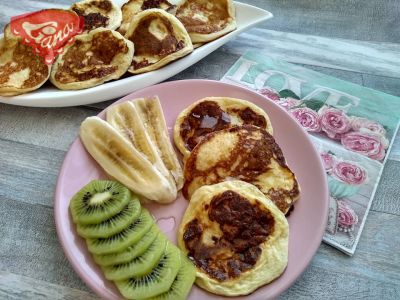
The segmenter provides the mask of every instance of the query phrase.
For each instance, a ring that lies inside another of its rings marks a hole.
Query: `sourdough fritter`
[[[234,98],[224,97],[206,97],[195,102],[180,113],[174,125],[174,138],[175,144],[178,149],[186,159],[192,150],[196,145],[206,134],[223,129],[238,125],[249,124],[257,126],[266,129],[272,135],[273,131],[269,117],[261,108],[248,101]]]
[[[122,12],[122,23],[118,30],[123,36],[129,27],[133,16],[139,13],[144,10],[155,8],[163,9],[171,14],[176,6],[172,4],[166,0],[130,0],[124,4],[121,8]]]
[[[131,63],[134,50],[133,44],[119,33],[115,31],[102,28],[98,28],[86,34],[76,36],[74,43],[66,46],[63,53],[59,55],[52,68],[50,79],[53,84],[60,89],[69,89],[74,90],[92,87],[113,79],[117,79],[125,73]]]
[[[75,3],[69,8],[84,18],[84,31],[87,32],[94,29],[101,27],[114,30],[120,26],[122,17],[121,9],[117,5],[113,4],[111,0],[86,0],[79,2]]]
[[[8,34],[7,33],[8,39],[0,39],[0,95],[5,96],[10,96],[22,94],[37,89],[44,84],[49,77],[51,65],[45,65],[44,58],[34,53],[33,49],[29,46],[23,44],[19,38],[11,38],[10,34],[11,32],[7,30]]]
[[[232,0],[216,0],[212,1],[204,0],[185,0],[177,7],[176,16],[184,25],[190,36],[193,43],[199,43],[208,42],[220,37],[236,29],[235,12],[235,8]]]
[[[175,60],[188,54],[194,50],[189,36],[182,24],[177,18],[161,9],[147,9],[139,13],[134,16],[128,29],[125,37],[133,42],[135,46],[135,54],[133,58],[132,64],[128,71],[134,74],[142,73],[158,69],[163,66]]]
[[[261,286],[270,282],[281,275],[286,267],[288,260],[288,240],[289,232],[288,223],[283,213],[262,193],[254,186],[245,182],[234,180],[201,187],[194,194],[186,210],[178,231],[178,245],[192,260],[197,268],[197,274],[196,284],[213,293],[229,296],[247,295]]]
[[[251,125],[243,125],[214,132],[207,135],[197,145],[190,154],[185,163],[184,172],[185,184],[184,182],[183,193],[187,200],[191,198],[196,189],[204,185],[208,185],[224,181],[232,178],[248,182],[259,188],[267,197],[271,199],[280,210],[286,214],[292,205],[299,197],[299,188],[295,175],[286,164],[283,154],[279,146],[268,132],[258,127]]]

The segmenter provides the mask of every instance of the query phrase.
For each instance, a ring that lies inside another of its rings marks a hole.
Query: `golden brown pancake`
[[[129,27],[129,26],[134,15],[138,14],[138,13],[148,9],[157,8],[162,9],[170,13],[174,13],[176,6],[172,4],[167,0],[130,0],[124,4],[121,8],[122,12],[122,23],[118,30],[123,36]]]
[[[230,32],[236,29],[235,12],[235,8],[232,0],[217,0],[213,1],[203,0],[185,0],[177,7],[176,16],[184,25],[190,36],[193,43],[198,43],[209,42]]]
[[[5,96],[11,96],[25,93],[37,89],[44,84],[49,77],[51,65],[45,65],[44,58],[36,54],[31,47],[22,43],[20,39],[0,39],[0,95]]]
[[[148,9],[134,16],[125,37],[133,42],[135,46],[135,54],[133,58],[132,65],[128,71],[134,74],[143,73],[157,69],[175,60],[188,54],[193,51],[193,47],[190,38],[182,24],[177,18],[161,9]]]
[[[178,231],[178,245],[194,263],[197,268],[197,274],[196,284],[213,293],[230,296],[247,295],[261,286],[270,282],[281,275],[285,269],[288,261],[288,240],[289,232],[288,223],[283,213],[262,193],[254,186],[246,182],[234,180],[201,187],[194,194],[186,210]]]
[[[58,57],[53,66],[50,78],[51,82],[57,87],[61,89],[82,89],[98,85],[113,79],[117,79],[123,75],[131,64],[134,48],[132,43],[126,39],[118,32],[102,28],[98,28],[86,34],[76,36],[75,42],[67,46],[62,54]]]
[[[192,151],[185,163],[184,170],[184,175],[185,181],[183,189],[183,194],[186,199],[190,199],[195,191],[202,186],[216,183],[231,179],[236,179],[248,182],[259,188],[267,197],[271,199],[280,210],[286,214],[289,210],[294,202],[298,199],[300,194],[298,184],[295,175],[286,164],[283,154],[279,146],[271,135],[264,129],[251,125],[244,125],[225,129],[208,134],[202,139]]]
[[[6,40],[18,38],[18,37],[14,35],[11,31],[10,24],[7,24],[4,28],[4,39],[6,39]]]
[[[234,98],[224,97],[207,97],[197,101],[181,112],[177,118],[174,128],[174,138],[175,144],[178,149],[186,159],[190,152],[205,135],[212,132],[238,125],[249,124],[265,128],[272,136],[273,132],[269,117],[261,108],[248,101]]]
[[[73,4],[70,9],[76,12],[76,13],[84,18],[84,32],[88,32],[91,30],[101,27],[114,30],[120,26],[122,20],[122,16],[121,9],[109,0],[85,0]]]

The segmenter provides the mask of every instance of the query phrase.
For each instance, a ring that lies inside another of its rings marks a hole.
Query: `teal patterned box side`
[[[400,116],[400,98],[381,92],[351,83],[298,66],[282,61],[275,60],[258,52],[249,51],[244,54],[231,68],[224,77],[225,78],[232,76],[237,73],[239,68],[244,68],[243,63],[246,59],[249,63],[249,67],[240,81],[250,84],[257,89],[267,86],[271,87],[277,91],[287,89],[294,91],[301,99],[307,98],[311,93],[312,99],[319,100],[330,103],[337,107],[344,108],[345,111],[352,115],[369,118],[379,122],[388,130],[389,140],[395,130]],[[330,93],[330,88],[343,93],[340,99],[336,99],[337,95],[329,99]],[[276,71],[274,75],[265,74],[265,70]],[[290,75],[294,78],[288,82],[286,75]],[[319,88],[323,90],[319,93],[314,92]],[[263,82],[266,76],[268,81]],[[282,71],[285,75],[280,75]]]

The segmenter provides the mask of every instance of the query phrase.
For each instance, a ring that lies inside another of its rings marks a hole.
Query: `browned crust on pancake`
[[[219,281],[224,281],[238,277],[244,272],[253,268],[262,252],[260,245],[265,242],[274,229],[275,220],[269,211],[260,202],[251,203],[246,198],[234,191],[230,190],[226,190],[212,198],[210,204],[206,204],[204,208],[211,222],[217,223],[222,233],[221,237],[212,236],[213,245],[204,245],[202,236],[204,231],[209,225],[195,218],[186,224],[183,236],[183,240],[188,251],[188,255],[197,267],[201,269],[211,277]]]
[[[83,1],[74,3],[69,9],[73,11],[84,18],[84,32],[88,32],[94,29],[102,27],[110,29],[115,29],[121,24],[122,14],[120,8],[112,3],[112,1],[108,0],[85,0]]]
[[[242,109],[234,108],[222,109],[218,102],[211,100],[207,100],[200,102],[191,109],[180,125],[180,135],[187,149],[191,151],[202,138],[209,133],[232,127],[231,120],[233,114],[239,116],[243,122],[244,125],[254,125],[263,128],[270,126],[269,121],[266,120],[265,116],[258,113],[249,107],[246,107]]]
[[[10,40],[2,40],[0,47],[0,57],[7,52],[11,54],[10,61],[1,66],[0,67],[0,94],[8,96],[24,93],[38,88],[48,79],[50,72],[50,66],[46,65],[43,58],[35,53],[31,47],[22,43],[21,39],[14,39]],[[26,80],[24,80],[22,85],[17,87],[18,86],[7,85],[11,75],[29,69],[29,74]]]
[[[128,71],[135,74],[151,71],[159,68],[179,58],[188,54],[194,50],[189,36],[180,21],[172,15],[161,9],[153,8],[141,12],[134,16],[125,37],[134,43],[135,47],[135,54],[132,61],[132,65]],[[155,31],[150,32],[150,28]]]
[[[281,149],[273,137],[264,129],[251,125],[243,125],[229,128],[207,134],[203,138],[192,151],[185,164],[184,171],[185,182],[182,191],[185,198],[189,199],[188,187],[196,177],[209,178],[205,184],[212,184],[224,181],[228,177],[238,179],[255,185],[269,198],[275,203],[282,212],[286,213],[290,208],[293,202],[299,198],[300,191],[297,181],[293,173],[287,165]],[[235,144],[235,148],[230,153],[229,158],[218,162],[213,166],[205,170],[199,171],[196,167],[196,163],[199,149],[218,134],[226,133],[236,133],[239,137],[239,141]],[[291,190],[275,189],[273,188],[266,191],[255,183],[258,176],[270,170],[270,165],[272,158],[284,169],[291,173],[293,178],[294,183]],[[248,137],[253,133],[262,133],[262,139],[253,139]],[[229,170],[228,175],[221,176],[219,170]],[[287,198],[293,200],[289,204],[286,202]]]
[[[197,43],[208,42],[220,37],[232,31],[236,28],[235,13],[235,8],[232,0],[219,0],[215,1],[199,0],[185,0],[178,5],[176,12],[177,18],[183,23],[191,38],[193,43]]]
[[[54,75],[56,80],[61,83],[68,83],[76,81],[85,81],[94,78],[101,78],[113,73],[117,70],[117,66],[109,66],[116,54],[128,52],[128,47],[123,39],[118,39],[109,31],[103,31],[94,35],[90,45],[88,42],[83,42],[80,40],[76,40],[74,44],[68,49],[63,58],[64,62],[59,68],[57,73]],[[81,70],[91,66],[92,68],[85,72],[76,72],[75,69]],[[89,50],[93,55],[88,57],[87,54]]]
[[[162,9],[172,14],[176,14],[175,13],[176,6],[170,3],[169,1],[165,0],[130,0],[121,6],[122,13],[122,23],[118,30],[121,34],[125,35],[129,26],[133,16],[145,10],[156,8]]]

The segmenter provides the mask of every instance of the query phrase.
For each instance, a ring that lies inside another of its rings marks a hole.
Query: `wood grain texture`
[[[0,104],[0,138],[40,146],[61,150],[67,150],[70,144],[78,134],[80,123],[87,117],[98,113],[90,109],[83,109],[78,107],[66,108],[54,108],[50,109],[44,108],[19,107],[5,104]]]
[[[97,299],[76,274],[65,257],[56,236],[53,212],[55,183],[65,152],[78,133],[79,125],[84,118],[96,114],[115,100],[83,107],[52,109],[16,107],[0,103],[0,299]],[[196,78],[220,79],[246,49],[255,49],[335,77],[400,96],[400,30],[400,2],[396,0],[377,0],[373,1],[355,0],[241,0],[245,2],[273,11],[275,18],[243,34],[193,66],[169,80]],[[400,170],[400,132],[388,163],[385,169],[355,255],[350,258],[330,246],[322,244],[312,262],[295,284],[282,295],[280,299],[400,299],[400,272],[399,239],[400,216],[398,175]],[[45,8],[71,4],[71,0],[50,0],[30,1],[1,0],[0,5],[0,27],[8,23],[10,16]]]
[[[72,268],[64,254],[57,237],[54,222],[53,209],[39,204],[31,204],[1,197],[0,206],[0,235],[2,238],[0,245],[0,271],[10,272],[14,274],[23,275],[35,279],[42,280],[47,282],[81,290],[89,291]]]
[[[22,276],[7,272],[0,272],[0,298],[6,300],[30,299],[41,300],[94,300],[99,298],[91,293],[67,287],[61,285],[51,284],[45,281],[36,280],[26,276]]]
[[[233,41],[226,44],[222,49],[229,49],[230,52],[239,54],[243,53],[248,49],[249,45],[273,57],[291,62],[354,71],[368,74],[379,75],[400,78],[400,58],[398,54],[400,51],[400,44],[396,43],[390,43],[374,42],[331,38],[284,32],[259,28],[254,28],[242,34]]]
[[[372,209],[376,211],[384,211],[390,213],[395,214],[400,216],[399,185],[399,179],[400,161],[389,160],[386,164],[382,176],[383,179],[377,189],[375,198],[372,204]],[[400,250],[400,243],[398,247]]]
[[[26,202],[32,204],[39,204],[53,208],[55,187],[57,178],[65,153],[64,151],[43,147],[0,139],[0,199],[12,199],[15,201]]]
[[[400,32],[394,28],[400,28],[400,20],[399,16],[400,8],[400,2],[397,0],[377,0],[371,1],[353,0],[250,0],[240,1],[270,10],[274,14],[274,18],[260,26],[280,31],[299,33],[314,35],[345,38],[347,39],[386,42],[400,42]]]

